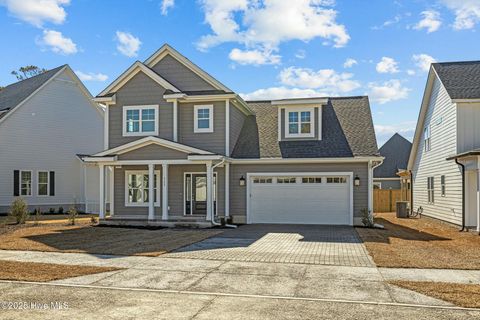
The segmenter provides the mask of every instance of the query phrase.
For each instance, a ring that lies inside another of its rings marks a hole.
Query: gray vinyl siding
[[[183,144],[191,146],[218,154],[225,154],[225,101],[217,101],[215,102],[183,103],[178,103],[178,114],[179,124],[178,141]],[[213,105],[213,112],[214,116],[213,125],[214,132],[210,133],[194,133],[194,105]]]
[[[163,59],[159,61],[156,65],[152,67],[153,70],[180,90],[183,91],[191,91],[212,90],[216,89],[211,85],[174,58],[170,55],[166,55]]]
[[[354,217],[361,217],[361,210],[368,208],[368,172],[367,163],[348,163],[336,164],[332,163],[330,164],[241,164],[232,164],[230,168],[230,214],[241,219],[246,217],[246,186],[240,186],[239,181],[242,176],[246,179],[248,173],[263,173],[302,172],[353,172],[354,177],[358,175],[361,182],[360,186],[354,188],[353,200],[354,202]]]
[[[281,112],[281,139],[285,141],[306,140],[318,140],[320,129],[321,131],[321,125],[318,120],[319,113],[319,109],[317,106],[314,110],[315,131],[315,136],[311,138],[286,138],[285,136],[286,116],[286,109],[282,109]]]
[[[400,180],[381,180],[375,179],[372,181],[376,182],[380,182],[381,184],[381,189],[393,189],[393,190],[397,189],[401,189],[401,185]]]
[[[206,172],[206,165],[169,165],[168,189],[169,193],[168,199],[169,213],[169,218],[182,217],[184,210],[184,172]],[[120,168],[116,168],[114,181],[115,217],[121,218],[122,217],[144,219],[148,219],[148,207],[125,207],[125,171],[134,170],[148,170],[148,166],[123,166]],[[217,196],[218,214],[224,216],[224,189],[225,184],[223,168],[216,168],[217,176]],[[162,216],[160,200],[160,206],[155,208],[155,218],[160,220]],[[155,166],[155,170],[159,170],[161,175],[159,179],[162,179],[162,166]],[[160,188],[160,199],[162,199],[162,191]]]
[[[119,160],[158,160],[187,159],[188,154],[162,146],[151,144],[117,156]]]
[[[433,85],[430,99],[421,133],[413,167],[413,205],[415,209],[421,206],[424,208],[423,214],[457,224],[461,223],[462,199],[462,194],[461,173],[458,165],[453,161],[446,161],[447,157],[457,153],[457,122],[456,107],[452,103],[445,89],[439,80],[435,79]],[[423,130],[426,124],[431,126],[431,151],[424,152],[424,137]],[[427,177],[434,177],[434,204],[428,203],[427,182]],[[446,175],[446,196],[442,197],[440,180],[442,175]]]
[[[61,205],[66,211],[71,204],[83,204],[85,200],[83,174],[83,165],[75,154],[92,154],[103,150],[103,114],[91,104],[88,97],[84,95],[68,71],[64,71],[44,87],[29,100],[10,114],[0,125],[0,206],[2,211],[9,207],[13,199],[13,170],[32,170],[32,196],[23,197],[29,205],[58,209]],[[55,171],[55,196],[37,196],[37,174],[40,170]],[[92,186],[99,188],[97,183]]]
[[[139,72],[122,87],[116,92],[116,104],[109,107],[109,149],[117,146],[143,138],[143,136],[123,137],[123,106],[142,105],[159,105],[159,132],[158,137],[173,140],[173,104],[165,101],[163,97],[165,89],[142,72]]]
[[[246,115],[238,108],[234,106],[230,103],[230,140],[229,142],[230,146],[229,155],[231,154],[234,148],[242,129]]]
[[[457,153],[460,153],[480,148],[480,103],[457,103],[457,136],[458,142],[457,149]]]

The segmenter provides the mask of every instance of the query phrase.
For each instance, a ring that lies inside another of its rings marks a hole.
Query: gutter
[[[459,162],[457,158],[455,158],[455,161],[457,165],[461,166],[462,170],[462,229],[458,231],[461,231],[459,232],[465,231],[465,165]]]

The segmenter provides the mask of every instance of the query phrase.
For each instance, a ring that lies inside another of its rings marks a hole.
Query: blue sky
[[[4,86],[15,81],[10,72],[18,67],[31,64],[49,69],[67,62],[76,71],[92,93],[96,95],[136,60],[143,61],[164,43],[168,43],[233,90],[251,99],[328,95],[336,96],[369,95],[379,146],[397,131],[411,140],[422,97],[429,63],[435,61],[479,60],[480,40],[477,30],[480,20],[480,0],[424,0],[396,1],[374,0],[365,1],[351,0],[199,0],[195,1],[165,0],[125,0],[121,1],[69,0],[0,0],[0,29],[2,33],[0,84]]]

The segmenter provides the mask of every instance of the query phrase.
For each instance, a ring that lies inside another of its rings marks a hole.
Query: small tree
[[[28,66],[20,67],[17,72],[17,70],[14,70],[10,73],[13,75],[20,81],[43,73],[47,71],[46,69],[38,67],[39,66],[30,65],[26,65]]]
[[[73,207],[72,205],[68,211],[69,218],[68,218],[71,225],[75,225],[76,223],[76,217],[78,216],[78,212],[74,205]]]
[[[9,213],[10,216],[14,217],[17,224],[24,224],[26,220],[27,220],[29,216],[28,207],[27,203],[22,198],[18,197],[13,200]]]

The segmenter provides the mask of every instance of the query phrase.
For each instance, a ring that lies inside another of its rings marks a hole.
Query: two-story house
[[[415,209],[421,206],[425,215],[429,216],[467,227],[474,227],[480,231],[480,106],[480,61],[464,62],[436,63],[431,65],[427,81],[408,165],[413,181],[413,201],[412,205]]]
[[[282,100],[246,102],[238,95],[168,45],[164,45],[143,63],[137,61],[96,97],[96,101],[106,106],[106,131],[105,150],[84,159],[100,165],[100,200],[105,203],[105,185],[110,184],[113,201],[110,218],[105,219],[105,207],[101,205],[100,216],[103,223],[114,224],[173,225],[187,221],[199,225],[213,225],[223,218],[234,223],[276,223],[353,225],[361,222],[362,209],[371,210],[372,200],[373,167],[380,162],[369,104],[368,97],[286,99]],[[106,181],[104,172],[107,167],[115,173]]]
[[[11,84],[0,90],[0,213],[7,213],[14,198],[21,197],[28,203],[30,210],[37,209],[47,212],[51,209],[57,211],[61,206],[66,212],[70,206],[76,205],[78,210],[96,212],[99,204],[98,179],[98,167],[93,164],[86,164],[81,161],[81,154],[89,154],[103,150],[103,109],[93,101],[91,95],[68,65],[63,65],[36,76]]]

